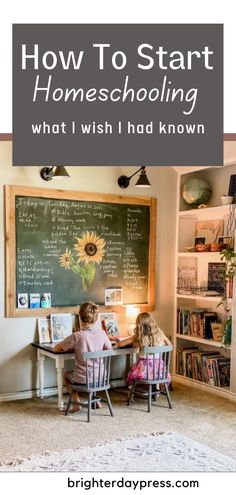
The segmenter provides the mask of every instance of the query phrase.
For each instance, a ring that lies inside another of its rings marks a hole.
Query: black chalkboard
[[[150,208],[147,204],[134,204],[114,202],[80,200],[50,197],[35,196],[36,192],[33,196],[15,195],[16,268],[16,308],[18,293],[51,293],[52,306],[62,307],[78,305],[85,301],[91,300],[100,305],[104,305],[105,295],[105,289],[117,287],[123,289],[123,304],[148,304],[149,293]]]

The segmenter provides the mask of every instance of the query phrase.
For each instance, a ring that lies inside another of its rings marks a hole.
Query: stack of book
[[[221,355],[219,351],[204,351],[196,347],[182,347],[177,350],[177,373],[186,377],[209,384],[209,385],[221,387],[228,387],[230,384],[230,358]]]
[[[209,311],[205,308],[180,307],[177,312],[177,333],[183,335],[187,335],[199,338],[212,339],[213,337],[211,326],[211,322],[218,322],[218,317],[217,313],[213,311]]]

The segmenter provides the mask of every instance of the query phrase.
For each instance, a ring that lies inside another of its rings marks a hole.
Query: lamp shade
[[[68,178],[70,177],[64,166],[57,166],[53,174],[53,178]]]
[[[146,174],[146,170],[142,168],[141,173],[135,185],[135,187],[151,187],[151,185]]]

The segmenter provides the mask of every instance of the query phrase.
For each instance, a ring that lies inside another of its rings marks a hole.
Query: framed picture
[[[37,321],[38,329],[38,337],[39,343],[50,343],[51,340],[50,335],[50,319],[47,317],[38,317]]]
[[[106,289],[105,290],[105,305],[122,305],[123,303],[123,289],[121,288],[108,288]]]
[[[201,237],[197,236],[199,237],[195,237],[194,247],[195,246],[199,244],[205,244],[205,240],[206,240],[205,236],[199,236]]]
[[[218,237],[223,235],[224,225],[224,220],[209,220],[207,221],[200,221],[196,222],[196,226],[195,235],[197,237],[205,237],[205,242],[206,244],[217,243],[217,241]]]
[[[67,313],[63,314],[63,313],[59,314],[51,314],[50,318],[51,324],[51,338],[52,342],[57,342],[62,340],[68,336],[72,334],[72,318],[71,314]]]
[[[119,331],[117,318],[115,313],[113,312],[109,312],[105,313],[100,313],[99,315],[99,319],[101,324],[101,328],[106,332],[109,337],[111,337],[119,335]]]
[[[233,250],[234,247],[233,242],[233,238],[229,236],[219,236],[218,238],[218,242],[219,244],[223,244],[225,248],[231,248],[231,246]]]

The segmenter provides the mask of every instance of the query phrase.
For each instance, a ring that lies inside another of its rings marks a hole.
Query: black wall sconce
[[[43,180],[48,181],[52,180],[54,178],[69,178],[70,176],[66,170],[64,166],[58,166],[54,167],[45,167],[40,170],[40,175]]]
[[[135,173],[128,177],[128,176],[123,175],[118,178],[118,185],[122,188],[126,188],[128,187],[130,183],[130,179],[139,172],[141,171],[141,173],[135,185],[135,187],[151,187],[151,185],[146,174],[145,166],[141,166]]]

